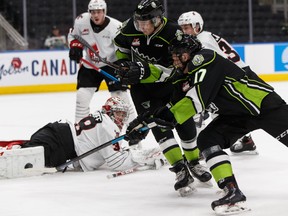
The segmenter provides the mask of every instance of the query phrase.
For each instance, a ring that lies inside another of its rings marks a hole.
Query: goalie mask
[[[161,3],[157,0],[142,0],[137,6],[137,8],[135,9],[133,17],[134,21],[134,25],[136,29],[136,30],[141,31],[141,30],[139,27],[140,23],[143,22],[147,21],[151,22],[154,26],[154,28],[156,28],[161,24],[162,16],[163,18],[164,9]]]
[[[203,30],[204,22],[201,15],[198,12],[194,11],[189,11],[191,12],[182,13],[178,19],[178,25],[182,26],[183,25],[188,25],[190,24],[194,30],[196,32],[195,30],[197,26],[198,23],[199,27],[199,30],[197,32],[199,33]]]
[[[119,128],[121,130],[126,121],[128,120],[129,116],[129,108],[128,106],[121,98],[117,97],[110,97],[102,107],[102,113],[107,114],[112,120]]]
[[[90,11],[95,10],[104,10],[105,16],[107,13],[107,5],[105,1],[103,0],[91,0],[88,5],[88,11],[90,14]]]

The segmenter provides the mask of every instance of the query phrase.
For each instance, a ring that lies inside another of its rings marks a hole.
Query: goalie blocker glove
[[[83,56],[83,45],[77,40],[75,39],[70,42],[69,58],[72,60],[76,61],[78,64]]]
[[[148,63],[144,62],[136,61],[138,62],[126,61],[125,62],[121,62],[120,65],[121,66],[123,70],[117,70],[116,72],[120,82],[125,85],[137,84],[139,83],[141,79],[143,79],[147,78],[150,74],[150,69]]]

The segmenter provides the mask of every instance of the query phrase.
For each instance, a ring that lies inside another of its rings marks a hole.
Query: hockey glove
[[[172,113],[168,108],[169,107],[163,106],[165,107],[161,107],[155,110],[153,115],[156,120],[155,121],[157,124],[159,128],[160,126],[161,124],[163,128],[168,128],[172,129],[176,126],[177,122]]]
[[[148,77],[150,73],[150,71],[148,63],[144,62],[136,61],[138,62],[127,61],[120,63],[120,66],[124,69],[122,70],[117,71],[118,77],[121,83],[126,85],[135,84],[139,83],[141,79],[144,79]]]
[[[70,44],[69,57],[70,59],[76,61],[78,64],[80,61],[80,60],[83,56],[83,46],[78,40],[74,39],[75,40],[72,40]]]
[[[141,129],[149,124],[149,119],[150,115],[149,111],[147,111],[139,115],[138,116],[137,118],[130,122],[126,130],[126,134],[125,139],[127,141],[133,140],[134,141],[139,141],[146,138],[147,135],[149,131],[149,129],[145,130],[141,130]],[[133,142],[128,142],[131,143],[135,143]],[[136,144],[138,143],[136,142],[135,142]]]

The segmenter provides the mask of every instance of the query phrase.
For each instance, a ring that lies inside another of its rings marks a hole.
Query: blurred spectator
[[[288,35],[288,23],[286,23],[282,26],[281,30],[284,35]]]
[[[65,35],[61,35],[60,33],[60,29],[56,26],[53,26],[52,29],[51,35],[50,35],[45,39],[44,46],[47,49],[64,49],[68,48],[67,44],[67,40]]]

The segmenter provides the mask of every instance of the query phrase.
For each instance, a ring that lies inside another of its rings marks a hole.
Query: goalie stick
[[[79,35],[71,35],[76,39],[82,44],[89,49],[97,56],[100,61],[106,64],[112,68],[116,70],[123,71],[123,68],[118,65],[114,64],[113,63],[108,61],[104,58],[102,58],[99,54],[85,39]]]
[[[124,139],[126,135],[122,135],[105,143],[90,150],[74,158],[69,160],[61,165],[57,166],[56,169],[58,171],[60,171],[65,172],[68,166],[74,163],[75,162],[80,160],[102,149],[110,145],[116,144],[118,142]]]
[[[59,171],[65,172],[68,166],[98,151],[110,145],[116,144],[118,142],[122,140],[126,137],[126,134],[125,134],[121,136],[120,136],[105,143],[90,150],[72,159],[71,159],[64,163],[56,167],[56,170]],[[142,127],[139,124],[139,128],[135,128],[135,130],[145,131],[158,125],[154,122],[150,122],[152,123],[145,125],[147,126]]]

